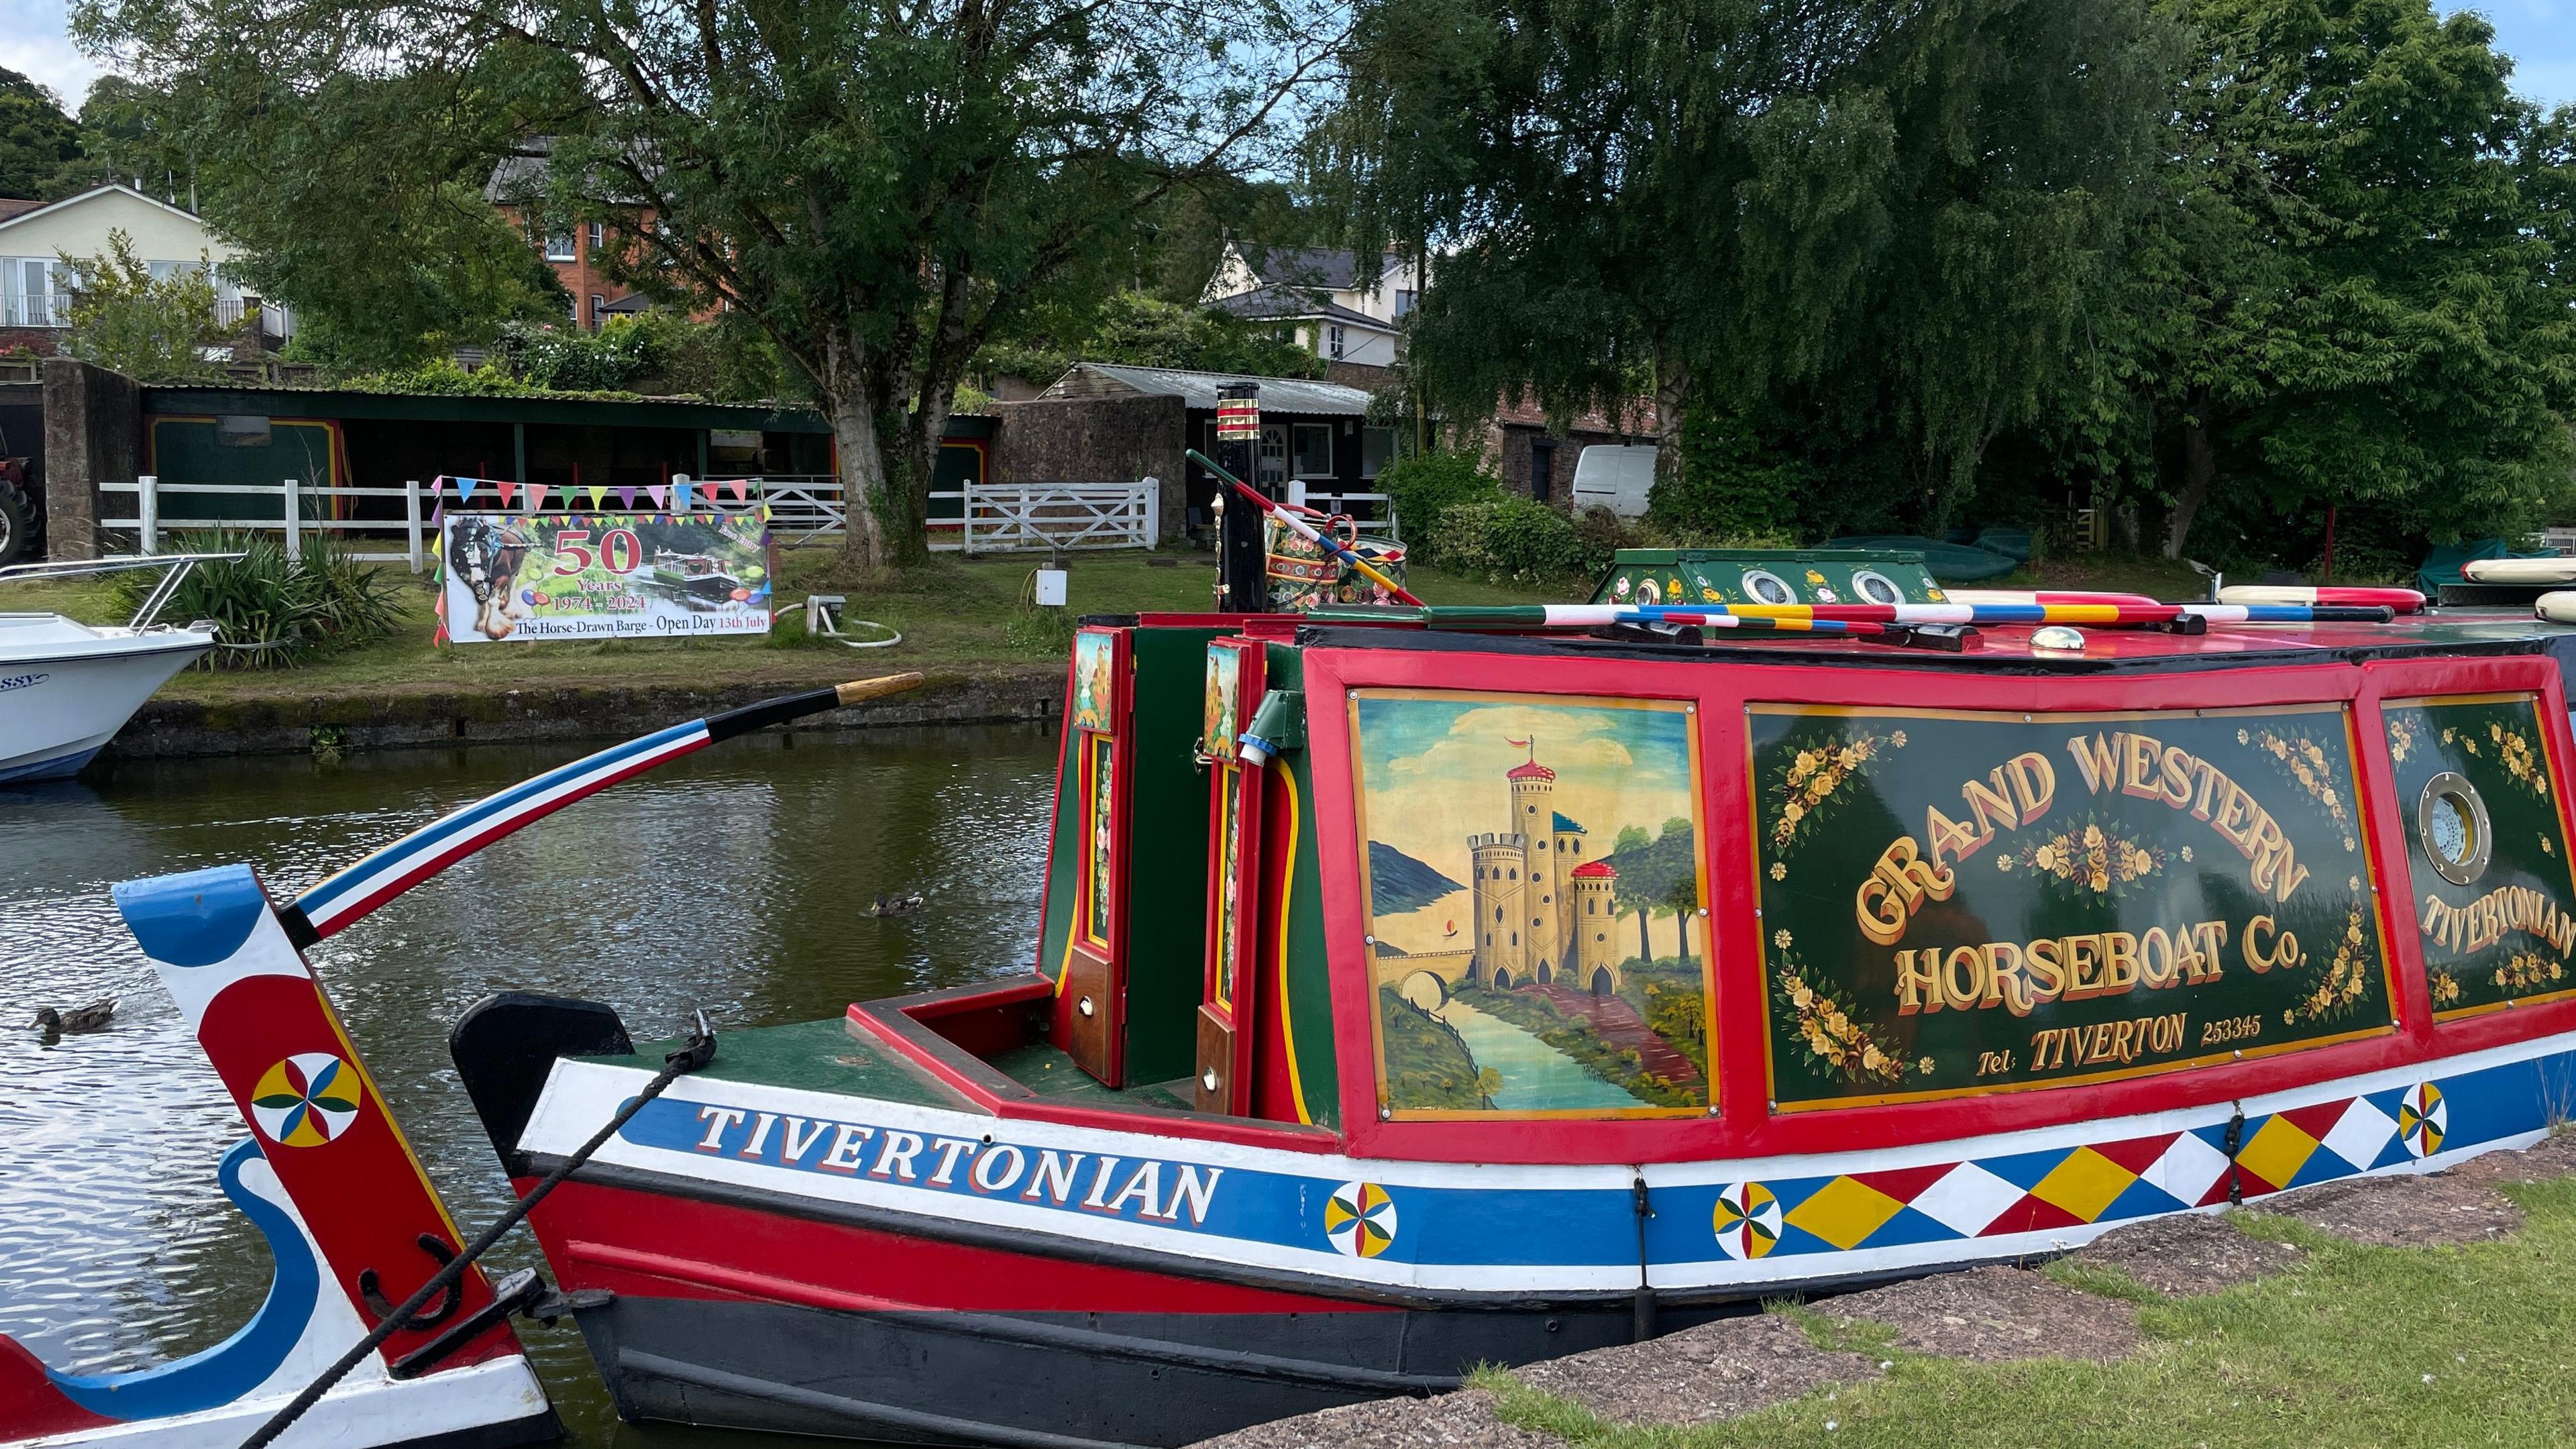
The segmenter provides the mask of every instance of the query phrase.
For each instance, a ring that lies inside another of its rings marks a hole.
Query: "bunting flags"
[[[604,495],[608,489],[601,485],[587,485],[584,489],[592,506],[596,510],[602,506]]]
[[[691,483],[683,481],[675,481],[672,486],[673,500],[672,513],[681,514],[689,513],[691,500]]]
[[[645,488],[656,510],[662,510],[666,505],[666,490],[664,486],[655,485]]]
[[[460,502],[470,502],[475,486],[479,480],[468,477],[461,477],[456,479],[460,493]]]
[[[502,507],[506,509],[511,506],[519,484],[512,480],[493,480],[493,485],[498,493]]]
[[[616,489],[622,508],[631,511],[635,505],[636,489],[631,486],[623,486]]]
[[[727,481],[728,486],[736,502],[744,502],[746,497],[746,480],[738,478]]]
[[[527,487],[530,511],[535,512],[543,509],[545,499],[549,491],[548,486],[538,483],[529,483]]]

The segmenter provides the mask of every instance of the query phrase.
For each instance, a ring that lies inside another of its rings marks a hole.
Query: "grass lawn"
[[[1821,1343],[1894,1360],[1885,1378],[1820,1393],[1730,1422],[1693,1429],[1639,1429],[1602,1422],[1574,1403],[1532,1392],[1496,1371],[1480,1374],[1477,1385],[1498,1391],[1502,1417],[1592,1449],[1713,1449],[1753,1446],[2063,1445],[2083,1449],[2166,1449],[2171,1446],[2451,1445],[2568,1443],[2576,1431],[2576,1178],[2502,1187],[2529,1215],[2522,1231],[2498,1241],[2444,1249],[2362,1248],[2282,1216],[2247,1216],[2248,1232],[2301,1244],[2312,1256],[2292,1272],[2219,1294],[2166,1301],[2109,1270],[2050,1268],[2068,1286],[2137,1300],[2147,1346],[2121,1364],[2044,1360],[1993,1368],[1904,1354],[1862,1332],[1843,1340],[1821,1315],[1788,1309]]]
[[[809,547],[784,551],[779,594],[790,607],[766,640],[621,641],[432,647],[434,595],[425,581],[406,587],[407,625],[384,641],[283,671],[186,671],[162,691],[164,697],[214,702],[426,691],[482,691],[602,685],[815,684],[907,669],[966,675],[1062,664],[1067,636],[1021,613],[1016,604],[1038,561],[1027,556],[969,561],[941,557],[925,568],[868,579],[843,570],[835,548]],[[1069,614],[1209,610],[1215,576],[1210,554],[1133,552],[1071,555]],[[0,610],[55,611],[91,623],[124,622],[110,583],[92,580],[69,583],[0,585]],[[877,620],[903,632],[904,643],[889,649],[852,650],[804,634],[801,600],[811,591],[846,595],[846,618]],[[1549,596],[1495,587],[1426,567],[1413,569],[1409,586],[1434,603],[1529,602]]]

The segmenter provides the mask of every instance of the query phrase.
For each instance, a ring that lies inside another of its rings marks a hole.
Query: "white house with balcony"
[[[292,314],[269,304],[226,275],[226,264],[240,255],[240,249],[220,239],[200,216],[124,185],[111,183],[49,204],[0,198],[0,335],[0,350],[23,343],[40,352],[53,352],[50,335],[67,326],[70,302],[61,257],[83,259],[108,253],[111,232],[123,231],[157,278],[171,276],[213,262],[219,319],[229,324],[257,308],[265,334],[282,339],[293,334]]]
[[[1402,356],[1402,323],[1419,298],[1424,282],[1419,268],[1392,253],[1371,260],[1349,250],[1262,247],[1229,240],[1202,300],[1248,320],[1279,323],[1296,343],[1329,362],[1378,367],[1392,367]]]

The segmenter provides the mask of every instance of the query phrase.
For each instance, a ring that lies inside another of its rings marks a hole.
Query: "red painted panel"
[[[646,1296],[766,1300],[852,1310],[907,1308],[982,1311],[1245,1313],[1385,1311],[1375,1305],[1244,1287],[1141,1270],[935,1241],[781,1213],[577,1181],[559,1187],[533,1214],[533,1225],[565,1288],[600,1288]],[[535,1179],[521,1177],[513,1186],[524,1195]]]
[[[246,1122],[256,1118],[251,1106],[267,1073],[291,1056],[335,1048],[344,1067],[355,1069],[367,1100],[336,1136],[297,1147],[262,1138],[261,1149],[322,1252],[329,1273],[364,1323],[374,1324],[356,1284],[362,1270],[376,1268],[385,1294],[398,1303],[434,1275],[441,1266],[416,1245],[424,1233],[458,1246],[464,1240],[436,1196],[379,1092],[313,980],[305,977],[261,976],[235,981],[213,999],[199,1028],[199,1039]],[[518,1352],[515,1336],[505,1323],[480,1336],[441,1367],[459,1367]],[[458,1289],[465,1314],[490,1302],[490,1289],[481,1269],[467,1270]],[[388,1363],[437,1335],[435,1328],[398,1330],[380,1352]]]
[[[2169,675],[1989,676],[1950,671],[1550,658],[1540,670],[1526,656],[1310,648],[1304,660],[1315,793],[1311,815],[1319,849],[1345,1117],[1353,1156],[1518,1163],[1697,1160],[1811,1151],[1823,1143],[1859,1151],[2216,1103],[2576,1028],[2576,1000],[2473,1018],[2431,1029],[2420,953],[2404,906],[2402,812],[2389,805],[2390,781],[2376,705],[2384,695],[2540,690],[2553,758],[2565,772],[2571,751],[2557,666],[2538,656],[2351,663],[2335,659]],[[2392,1034],[2313,1050],[2081,1087],[2039,1088],[1989,1096],[1776,1116],[1767,1101],[1762,962],[1753,878],[1750,783],[1743,778],[1745,704],[1778,700],[1824,704],[2076,713],[2352,701],[2372,865],[2378,874],[2398,1029]],[[1709,1119],[1379,1122],[1370,1032],[1346,691],[1370,686],[1683,699],[1699,705],[1716,983],[1719,1108]],[[2314,626],[2287,640],[2259,631],[2190,641],[2162,635],[2126,640],[2143,653],[2208,652],[2286,643],[2388,644],[2385,630]]]
[[[102,1427],[118,1422],[96,1415],[76,1404],[51,1383],[40,1360],[12,1338],[0,1334],[0,1434],[14,1440]]]

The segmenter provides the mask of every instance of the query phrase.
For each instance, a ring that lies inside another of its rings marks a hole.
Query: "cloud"
[[[67,8],[63,0],[0,0],[0,66],[19,72],[51,90],[66,110],[76,112],[93,82],[113,68],[78,51],[69,39]]]

